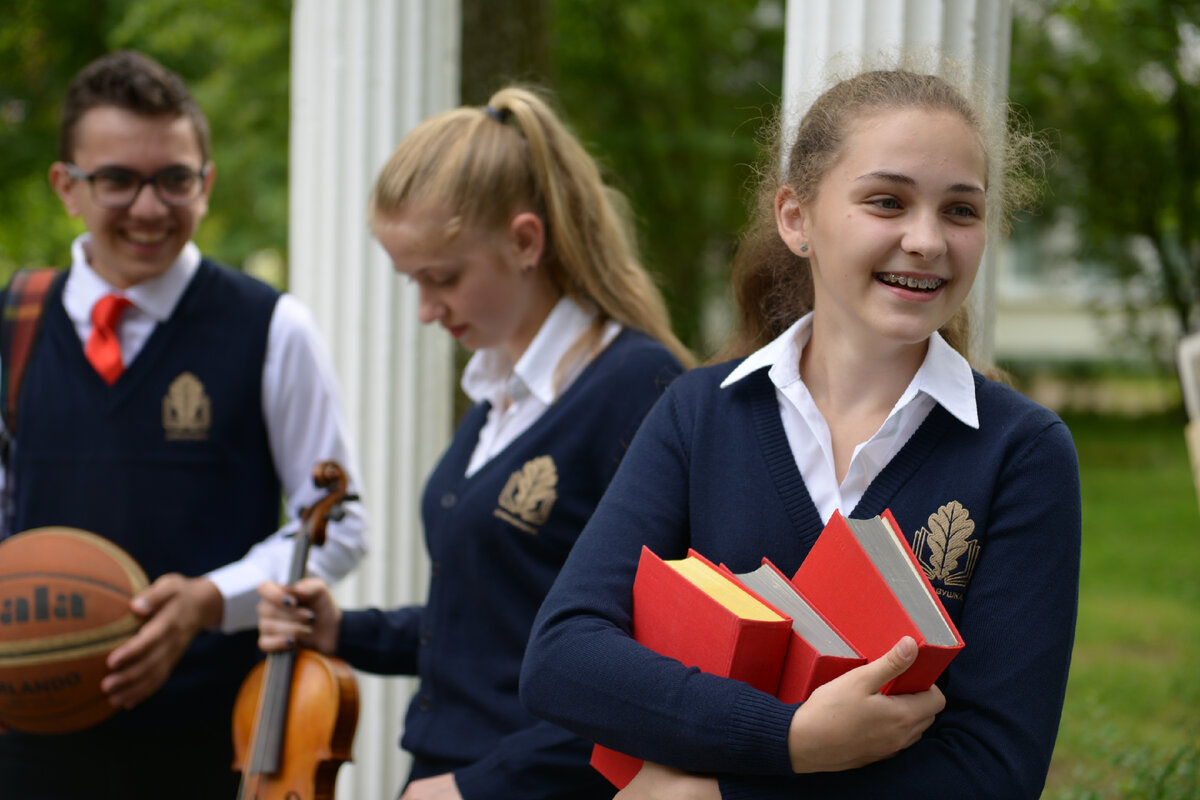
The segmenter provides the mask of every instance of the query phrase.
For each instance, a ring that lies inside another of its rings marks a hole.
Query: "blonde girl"
[[[425,485],[422,515],[431,563],[430,591],[423,606],[341,611],[320,582],[306,582],[289,591],[272,584],[262,587],[260,644],[274,650],[295,642],[343,657],[357,668],[381,674],[415,674],[421,682],[405,717],[401,745],[415,761],[402,798],[586,798],[612,795],[588,765],[589,743],[528,713],[519,703],[516,682],[533,617],[649,408],[691,357],[672,333],[661,297],[638,258],[621,198],[601,180],[598,168],[540,94],[515,86],[500,91],[482,108],[466,107],[440,114],[419,125],[403,140],[378,177],[368,205],[371,228],[399,274],[416,284],[421,322],[438,324],[472,353],[461,384],[473,404]]]

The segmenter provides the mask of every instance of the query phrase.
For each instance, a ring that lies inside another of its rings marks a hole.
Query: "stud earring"
[[[809,247],[807,244],[802,244],[799,249],[800,249],[800,252],[805,253],[808,251]]]

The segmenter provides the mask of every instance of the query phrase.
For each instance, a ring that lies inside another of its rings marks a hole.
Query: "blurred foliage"
[[[653,0],[465,0],[463,100],[474,104],[510,78],[531,81],[554,89],[567,119],[632,203],[646,264],[659,276],[680,335],[702,355],[711,352],[728,326],[727,265],[746,218],[747,185],[759,156],[758,135],[775,110],[782,84],[784,0],[735,0],[706,4]],[[1040,128],[1051,129],[1057,149],[1042,226],[1070,219],[1078,240],[1078,260],[1120,278],[1131,307],[1160,302],[1172,308],[1180,331],[1200,328],[1200,133],[1200,4],[1178,0],[1017,0],[1010,92]],[[238,267],[258,252],[286,254],[289,35],[291,2],[280,0],[5,0],[0,11],[0,278],[21,264],[65,264],[68,242],[81,227],[64,215],[44,176],[55,155],[59,107],[70,76],[95,56],[111,48],[135,47],[182,73],[210,118],[218,176],[213,203],[197,238],[204,251]]]
[[[69,259],[69,242],[83,227],[66,216],[46,180],[47,169],[57,156],[59,112],[70,78],[89,61],[111,49],[134,48],[151,55],[181,74],[209,118],[217,176],[210,213],[196,235],[201,249],[222,261],[237,266],[257,251],[285,251],[287,236],[287,164],[289,43],[291,4],[289,0],[55,0],[5,0],[0,6],[0,194],[0,278],[20,266],[44,264],[65,265]]]
[[[464,102],[479,103],[507,79],[529,80],[553,88],[569,121],[635,208],[646,262],[660,277],[681,336],[703,356],[716,345],[729,258],[746,217],[746,185],[758,156],[758,133],[779,100],[782,82],[784,0],[724,0],[718,3],[682,3],[671,0],[464,0]],[[88,61],[111,48],[140,48],[182,74],[210,118],[218,177],[214,199],[197,239],[204,251],[233,266],[262,251],[286,254],[290,1],[275,0],[2,0],[0,9],[0,277],[25,264],[64,264],[79,224],[67,218],[45,179],[56,152],[59,107],[71,76]],[[1194,0],[1017,0],[1010,91],[1040,127],[1058,131],[1046,223],[1071,215],[1080,236],[1080,255],[1174,307],[1181,328],[1200,328],[1200,235],[1196,222],[1200,63],[1200,10]],[[1145,786],[1196,787],[1196,571],[1196,508],[1175,416],[1157,428],[1137,419],[1120,428],[1129,448],[1112,439],[1112,426],[1071,419],[1082,461],[1089,543],[1082,603],[1080,652],[1048,797],[1111,797],[1104,784],[1126,786],[1130,796],[1191,796]],[[1113,673],[1131,642],[1111,642],[1114,604],[1134,610],[1130,636],[1159,636],[1153,671]],[[1179,606],[1166,620],[1187,619],[1187,627],[1145,626],[1165,601]],[[1107,764],[1107,753],[1134,753],[1140,742],[1157,749],[1136,764]],[[1171,448],[1167,468],[1152,468],[1144,448],[1153,440]],[[1164,714],[1181,735],[1163,742],[1149,735]],[[1171,532],[1176,539],[1155,549],[1133,531]],[[1112,730],[1112,750],[1097,749],[1095,733]],[[536,21],[532,35],[512,20]],[[1110,700],[1128,695],[1135,699],[1121,707]],[[1132,569],[1130,553],[1145,556]]]
[[[671,0],[468,0],[464,4],[464,102],[479,103],[507,79],[525,80],[553,88],[568,121],[604,165],[608,179],[627,194],[636,213],[645,262],[659,277],[681,337],[700,352],[708,351],[706,313],[722,307],[728,258],[745,219],[745,184],[756,156],[760,121],[771,114],[782,85],[783,0],[734,0],[713,4],[676,3]],[[284,0],[7,0],[0,7],[0,248],[0,279],[22,264],[65,264],[70,240],[82,228],[65,216],[46,182],[46,170],[55,157],[59,108],[71,75],[108,48],[132,47],[154,56],[183,76],[210,120],[218,177],[209,215],[196,236],[203,251],[237,267],[257,251],[286,253],[288,97],[290,2]],[[723,336],[719,314],[712,337]]]
[[[613,182],[626,192],[638,217],[644,260],[660,276],[678,334],[703,357],[724,334],[719,313],[714,324],[708,314],[721,310],[728,283],[728,262],[746,218],[746,182],[753,176],[750,166],[758,160],[758,134],[781,98],[783,66],[783,1],[729,0],[719,3],[625,2],[618,0],[579,0],[550,4],[552,85],[559,94],[569,121],[606,164]]]
[[[1192,0],[1018,0],[1014,27],[1010,93],[1015,102],[1029,111],[1037,127],[1050,129],[1059,156],[1052,167],[1045,223],[1068,221],[1078,239],[1077,257],[1089,267],[1104,270],[1121,282],[1123,297],[1132,313],[1155,303],[1171,308],[1180,333],[1200,329],[1200,162],[1200,5]]]
[[[464,105],[484,105],[493,92],[510,82],[530,82],[548,85],[550,37],[547,29],[549,0],[461,0],[461,19],[460,94]]]

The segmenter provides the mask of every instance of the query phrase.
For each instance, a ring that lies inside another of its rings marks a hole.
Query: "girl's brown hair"
[[[773,340],[813,306],[813,284],[808,259],[793,253],[778,235],[775,217],[775,198],[780,185],[790,185],[802,204],[814,200],[821,182],[839,158],[852,123],[868,115],[909,107],[960,115],[978,135],[988,167],[988,193],[1002,220],[1035,197],[1043,145],[1026,130],[1014,113],[1006,131],[994,132],[977,105],[945,78],[899,69],[868,71],[838,82],[818,97],[801,121],[784,159],[782,120],[778,121],[764,151],[773,155],[768,167],[760,172],[752,221],[733,260],[733,291],[739,314],[739,327],[719,359],[748,355]],[[938,332],[957,350],[969,358],[969,323],[965,304]]]

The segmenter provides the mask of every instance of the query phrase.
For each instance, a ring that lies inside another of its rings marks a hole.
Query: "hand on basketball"
[[[334,655],[337,649],[339,628],[342,614],[327,584],[320,579],[311,577],[302,579],[289,588],[272,582],[265,583],[259,587],[259,647],[266,652],[288,649],[298,644],[315,650],[326,655]]]
[[[129,709],[146,699],[163,685],[188,646],[201,630],[218,625],[223,614],[223,598],[213,583],[203,578],[187,578],[179,574],[168,574],[161,577],[132,599],[130,606],[133,612],[145,620],[138,632],[109,655],[107,665],[110,672],[100,684],[114,706]]]
[[[718,782],[716,778],[688,773],[649,762],[646,762],[629,784],[614,796],[614,800],[654,800],[658,798],[672,798],[672,800],[720,800],[721,794]]]
[[[910,667],[917,654],[916,642],[905,636],[888,653],[817,688],[806,702],[799,707],[792,718],[788,740],[793,769],[798,773],[843,770],[859,767],[888,757],[916,743],[945,705],[944,696],[936,686],[920,693],[887,696],[880,693],[880,689]]]

